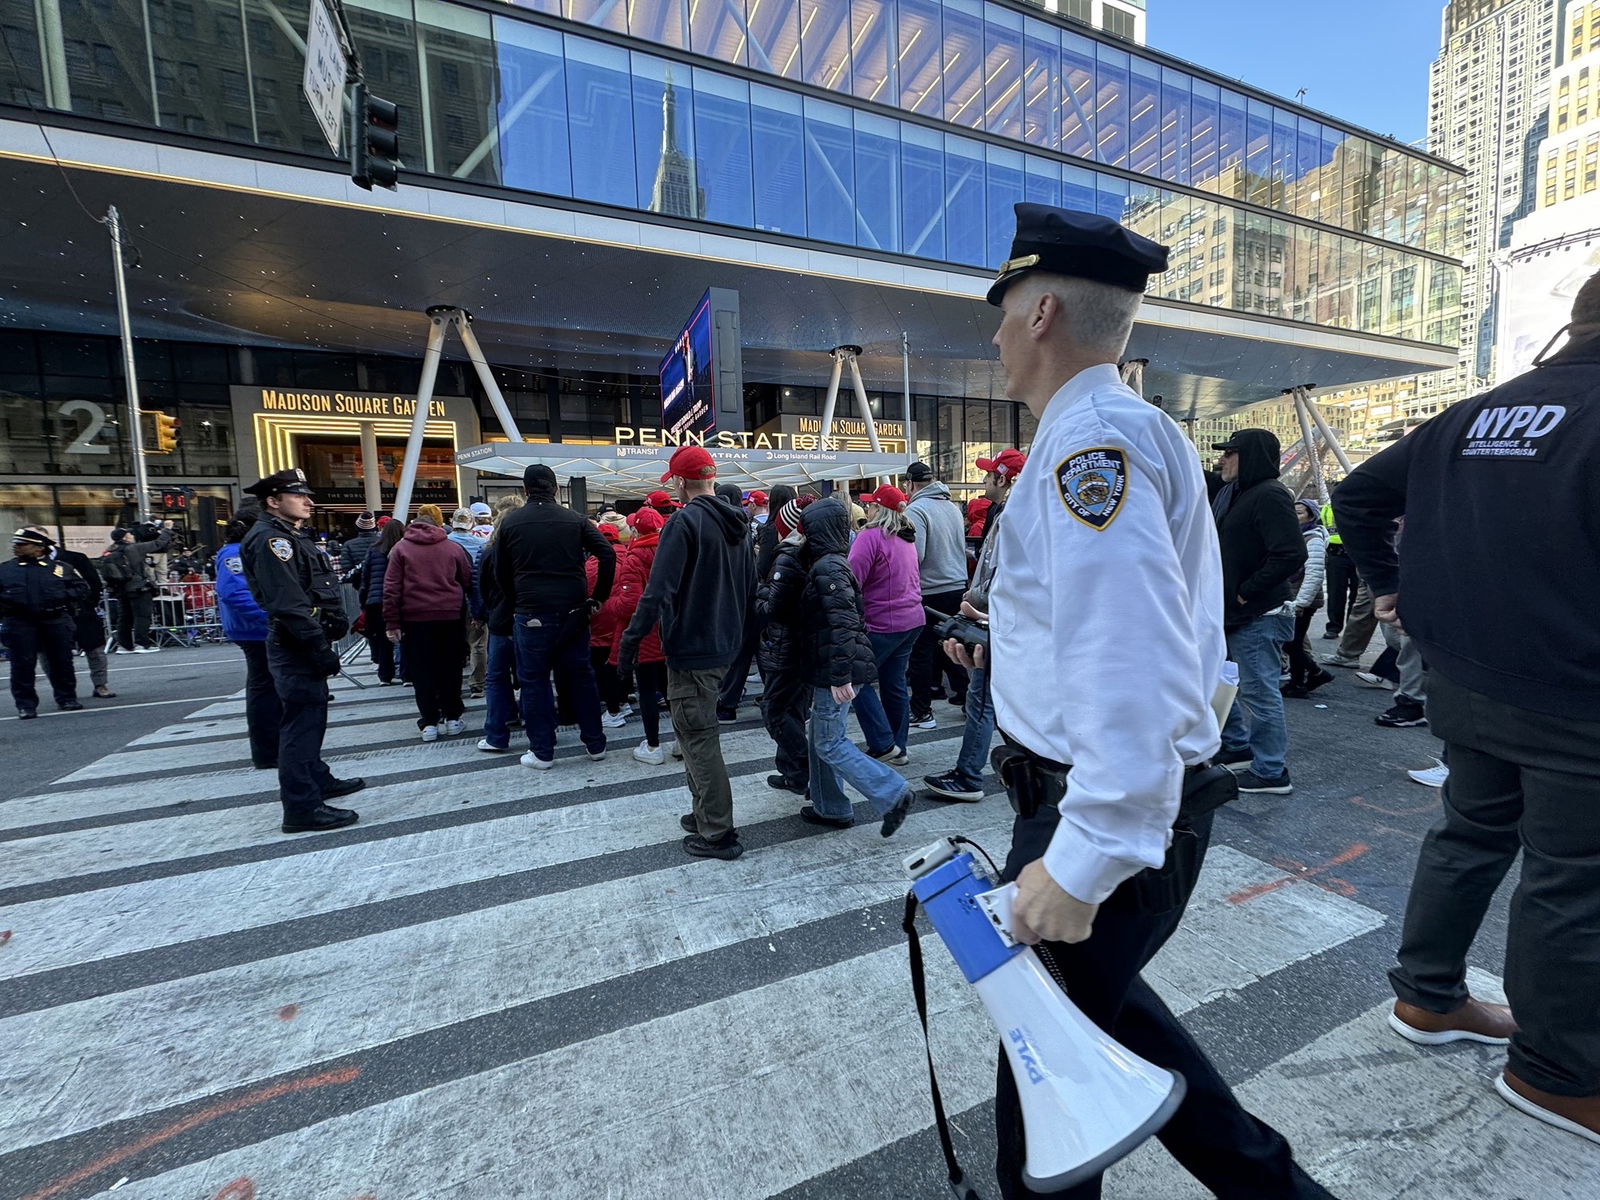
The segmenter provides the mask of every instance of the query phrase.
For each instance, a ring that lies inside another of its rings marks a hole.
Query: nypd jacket
[[[48,558],[26,559],[17,557],[0,564],[0,616],[7,620],[39,621],[60,619],[72,616],[89,591],[89,585],[68,563]]]
[[[229,640],[237,643],[265,641],[268,633],[268,618],[251,593],[245,576],[240,544],[230,543],[219,548],[215,557],[216,577],[216,599],[224,634]]]
[[[1399,617],[1420,646],[1429,669],[1504,703],[1548,714],[1600,721],[1600,623],[1595,617],[1600,586],[1600,342],[1597,336],[1569,345],[1542,365],[1485,394],[1455,404],[1352,472],[1334,493],[1333,504],[1344,546],[1374,596],[1398,593]],[[1405,516],[1405,534],[1398,552],[1391,543],[1394,518]]]
[[[319,648],[343,636],[347,629],[337,575],[327,554],[315,543],[311,534],[265,511],[241,541],[241,560],[250,591],[269,618],[269,629],[283,644]]]

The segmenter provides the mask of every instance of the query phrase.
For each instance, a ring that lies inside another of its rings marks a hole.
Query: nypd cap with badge
[[[1168,268],[1168,249],[1106,217],[1097,214],[1025,202],[1015,204],[1016,230],[1007,261],[1001,264],[986,297],[989,303],[998,307],[1009,285],[1032,270],[1091,280],[1130,291],[1144,292],[1149,276]]]
[[[247,493],[264,499],[271,496],[285,493],[312,496],[313,492],[302,469],[296,468],[289,468],[270,475],[243,489]]]

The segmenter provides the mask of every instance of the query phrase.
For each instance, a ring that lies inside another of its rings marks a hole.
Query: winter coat
[[[604,618],[613,632],[609,661],[614,665],[619,661],[622,632],[627,628],[650,579],[659,541],[659,532],[635,534],[619,564],[616,584],[598,616]],[[647,632],[640,641],[636,657],[639,662],[663,662],[665,657],[661,647],[659,624]]]
[[[779,544],[772,557],[772,567],[758,584],[755,607],[757,620],[761,622],[761,631],[757,649],[757,663],[770,688],[775,677],[796,675],[806,667],[802,632],[799,628],[799,605],[806,578],[800,546],[792,544]]]
[[[1297,609],[1317,610],[1322,607],[1326,554],[1329,541],[1327,530],[1320,523],[1307,526],[1302,529],[1307,556],[1300,585],[1294,602]]]
[[[484,620],[491,635],[509,637],[514,635],[514,595],[500,582],[500,563],[491,545],[481,557],[478,579],[479,594]]]
[[[850,547],[848,561],[860,587],[867,630],[876,633],[900,633],[926,625],[914,542],[914,531],[909,528],[891,536],[881,528],[870,526],[858,533]]]
[[[472,568],[465,551],[450,541],[442,528],[418,519],[408,527],[403,538],[392,550],[384,576],[382,597],[384,620],[387,628],[396,629],[406,622],[443,621],[460,620],[465,616],[467,600],[472,586]]]
[[[1294,500],[1279,480],[1278,441],[1269,431],[1248,429],[1232,435],[1238,446],[1238,474],[1233,482],[1224,486],[1212,503],[1217,522],[1224,582],[1224,626],[1231,630],[1284,605],[1296,592],[1290,581],[1306,560],[1307,553]]]
[[[364,530],[343,544],[339,558],[340,567],[347,574],[364,567],[370,552],[376,545],[379,537],[377,530]]]
[[[951,499],[948,488],[942,481],[933,481],[919,489],[904,511],[914,530],[922,594],[927,596],[964,589],[968,581],[965,529],[961,510]]]
[[[172,531],[163,529],[155,540],[145,541],[132,540],[116,543],[106,552],[106,556],[121,554],[130,578],[111,584],[112,592],[123,596],[158,590],[158,583],[152,576],[151,559],[165,551],[172,541]]]
[[[585,571],[586,558],[598,559],[596,580],[591,594],[602,602],[610,595],[615,575],[615,552],[596,526],[579,514],[547,498],[530,499],[520,508],[507,513],[501,520],[495,541],[496,567],[502,587],[514,594],[514,611],[562,617],[583,605],[590,594]]]
[[[627,557],[631,552],[631,545],[614,544],[615,566],[611,594],[590,617],[590,646],[605,648],[609,651],[614,648],[625,625],[618,625],[614,613],[608,614],[606,610],[610,600],[616,596],[617,582],[621,577]],[[586,559],[585,568],[588,593],[592,599],[598,576],[599,560],[593,557]]]
[[[216,599],[224,635],[232,642],[265,642],[269,631],[268,618],[250,591],[246,578],[239,543],[231,543],[220,548],[216,555]]]
[[[832,687],[852,683],[860,686],[877,682],[874,654],[867,633],[859,586],[846,556],[850,546],[850,513],[839,500],[831,498],[809,505],[801,514],[801,529],[807,538],[800,557],[806,573],[800,600],[800,624],[807,676],[813,687]]]
[[[54,552],[54,558],[71,566],[89,587],[89,592],[82,600],[74,613],[74,644],[81,650],[102,649],[106,641],[106,630],[98,608],[104,592],[104,584],[91,560],[83,553],[59,547]]]
[[[468,597],[471,616],[476,620],[483,620],[483,607],[479,589],[479,577],[484,541],[470,530],[452,529],[448,534],[448,540],[462,548],[466,553],[472,565],[472,583]]]
[[[383,592],[389,554],[374,544],[368,552],[362,568],[361,576],[362,580],[361,595],[363,606],[372,605],[381,605],[383,601]]]

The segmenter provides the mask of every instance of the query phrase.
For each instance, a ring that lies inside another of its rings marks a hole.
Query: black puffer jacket
[[[807,577],[799,545],[779,545],[774,549],[771,568],[758,584],[756,603],[757,620],[762,624],[757,650],[757,661],[764,677],[798,674],[806,669],[805,635],[801,625],[801,598]]]
[[[806,670],[813,687],[872,684],[877,680],[874,658],[867,634],[859,587],[848,561],[850,514],[842,502],[832,497],[806,507],[799,522],[806,539],[801,558],[807,572],[800,603],[800,618],[806,657]]]

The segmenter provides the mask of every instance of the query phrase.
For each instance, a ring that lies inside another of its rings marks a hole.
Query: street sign
[[[343,111],[343,103],[347,69],[347,59],[339,29],[325,0],[311,0],[306,60],[303,78],[303,90],[328,143],[335,154],[339,153]]]

